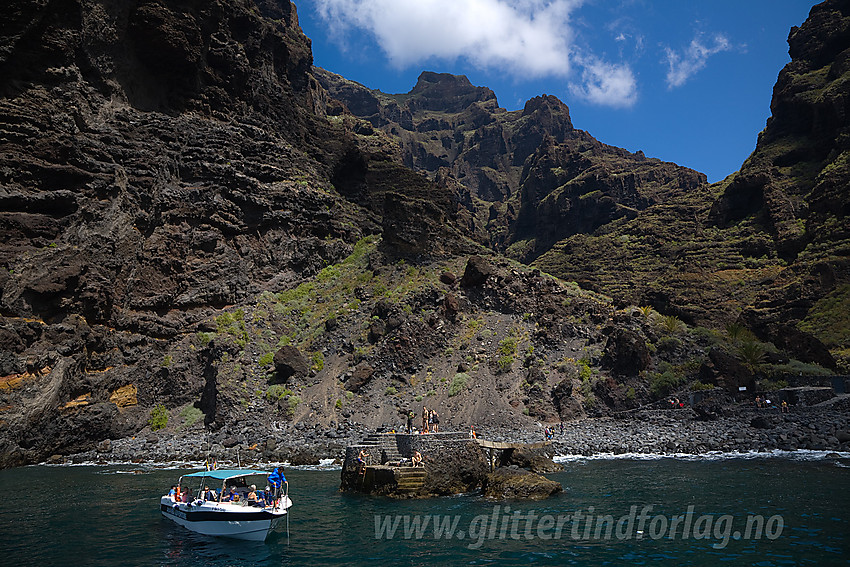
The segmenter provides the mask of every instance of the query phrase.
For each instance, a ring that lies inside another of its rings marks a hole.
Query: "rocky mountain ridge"
[[[693,190],[706,182],[705,176],[692,170],[598,142],[589,133],[573,128],[567,105],[553,96],[545,95],[529,100],[521,111],[505,111],[489,88],[472,86],[466,77],[424,71],[410,93],[389,95],[370,89],[316,67],[313,74],[332,97],[344,103],[347,110],[398,142],[404,165],[427,173],[437,184],[452,191],[458,202],[459,216],[469,234],[482,243],[526,263],[548,250],[553,244],[575,233],[589,233],[617,219],[631,218],[641,210],[664,201],[672,195]]]
[[[314,71],[321,84],[357,116],[399,141],[405,165],[421,170],[455,193],[461,219],[475,239],[513,258],[612,297],[623,304],[648,305],[690,323],[717,327],[737,322],[756,331],[763,340],[788,346],[801,358],[833,368],[835,357],[846,360],[850,330],[846,319],[825,313],[847,302],[846,220],[847,42],[847,3],[825,2],[814,7],[806,23],[789,34],[791,62],[780,72],[771,106],[772,114],[755,150],[739,172],[712,186],[697,172],[601,144],[585,132],[573,129],[567,106],[554,97],[543,95],[528,102],[522,111],[508,112],[499,107],[492,90],[471,85],[466,77],[424,72],[410,93],[386,95],[322,70]]]
[[[562,241],[534,264],[538,267],[596,290],[678,315],[691,323],[738,321],[761,337],[806,359],[833,368],[837,357],[846,370],[850,324],[839,312],[848,300],[848,186],[850,175],[848,168],[848,80],[850,5],[846,2],[824,2],[813,7],[807,22],[789,33],[791,62],[780,72],[771,103],[772,114],[758,140],[757,147],[738,172],[700,192],[680,194],[630,220]]]

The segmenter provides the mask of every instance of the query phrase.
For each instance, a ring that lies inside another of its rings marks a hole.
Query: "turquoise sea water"
[[[850,459],[737,458],[685,460],[665,458],[645,460],[576,460],[565,463],[566,471],[550,476],[564,484],[564,494],[542,502],[492,502],[474,494],[407,502],[338,493],[339,471],[287,469],[293,502],[289,542],[284,528],[262,543],[214,539],[194,534],[161,517],[158,508],[159,497],[182,471],[125,466],[31,467],[0,471],[0,565],[173,565],[177,566],[300,565],[640,565],[661,561],[671,565],[847,565],[850,554]],[[675,516],[682,516],[670,537]],[[639,515],[645,510],[643,525],[638,527]]]

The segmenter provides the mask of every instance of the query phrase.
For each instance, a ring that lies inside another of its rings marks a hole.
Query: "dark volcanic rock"
[[[707,361],[703,363],[699,371],[699,379],[705,383],[717,384],[722,386],[731,393],[737,392],[740,386],[746,386],[751,392],[754,385],[754,377],[752,371],[733,355],[720,348],[711,350]]]
[[[282,347],[275,353],[273,362],[275,366],[276,379],[280,382],[285,382],[292,378],[304,377],[309,371],[309,365],[307,360],[303,355],[298,348],[288,345]]]
[[[322,456],[317,454],[316,451],[306,448],[299,448],[292,451],[288,456],[288,460],[292,466],[314,465],[318,465]]]
[[[2,339],[19,358],[0,362],[6,371],[19,371],[18,363],[54,357],[51,366],[74,359],[61,380],[38,385],[48,389],[30,396],[25,389],[2,393],[1,406],[13,400],[15,410],[3,415],[9,426],[3,433],[13,444],[26,443],[32,459],[70,451],[105,438],[118,438],[144,426],[149,408],[160,402],[171,408],[198,400],[203,384],[204,360],[189,354],[178,364],[175,351],[188,350],[189,345],[176,346],[221,307],[240,303],[269,286],[279,292],[281,273],[315,274],[328,261],[344,257],[359,234],[337,224],[349,213],[331,214],[337,197],[310,189],[327,183],[326,164],[334,161],[338,147],[328,148],[329,129],[314,107],[315,85],[309,78],[311,54],[292,5],[284,3],[270,11],[239,2],[105,2],[90,4],[75,2],[14,2],[0,32],[1,45],[3,170],[0,174],[0,261],[3,265],[0,327],[15,334]],[[133,385],[142,408],[119,408],[108,399],[116,388]],[[239,404],[218,405],[208,398],[209,419],[220,419]],[[90,391],[92,402],[65,413],[65,404]],[[30,324],[46,334],[43,341],[32,340]],[[334,245],[323,240],[330,235],[343,238]],[[313,146],[312,158],[297,148]],[[214,371],[207,380],[215,394]],[[277,14],[273,22],[263,12]]]
[[[346,390],[353,392],[357,392],[367,384],[374,374],[375,371],[373,367],[367,363],[361,361],[354,369],[351,373],[350,377],[346,380],[345,385]]]
[[[374,343],[381,339],[386,333],[386,324],[383,320],[375,320],[370,323],[369,330],[368,338],[370,342]]]
[[[622,376],[634,376],[647,368],[651,360],[649,351],[645,339],[636,333],[624,328],[619,328],[608,338],[602,360],[602,366],[611,370],[614,374]]]
[[[584,412],[580,403],[577,399],[573,397],[573,385],[571,379],[567,378],[561,381],[552,391],[552,402],[561,420],[566,421],[584,416]]]
[[[573,128],[568,107],[554,96],[544,95],[529,100],[521,111],[508,112],[500,107],[491,89],[472,86],[466,77],[423,71],[415,87],[407,95],[390,95],[370,90],[319,68],[314,73],[330,95],[344,102],[353,113],[398,140],[404,164],[426,172],[441,186],[451,191],[458,206],[458,217],[473,237],[527,261],[539,256],[560,239],[577,232],[590,231],[614,219],[627,216],[659,200],[671,190],[688,190],[705,181],[705,177],[693,171],[601,144],[585,132]]]
[[[483,453],[476,443],[469,442],[460,447],[455,447],[450,451],[436,454],[426,455],[423,461],[427,472],[426,482],[423,491],[428,494],[439,495],[446,495],[466,493],[475,490],[480,487],[488,471],[488,465]]]
[[[839,330],[841,323],[827,315],[832,306],[846,301],[850,264],[844,252],[850,239],[847,229],[849,171],[847,164],[850,113],[846,112],[846,86],[850,72],[850,8],[845,0],[826,0],[813,7],[805,23],[792,29],[788,39],[790,62],[780,71],[771,102],[771,115],[753,153],[738,172],[718,184],[671,192],[664,201],[637,206],[643,212],[631,219],[626,212],[620,221],[608,224],[592,233],[569,235],[535,262],[544,270],[624,302],[652,306],[659,311],[703,326],[721,326],[748,309],[756,309],[763,324],[775,326],[777,340],[786,335],[793,356],[833,368],[823,349],[805,337],[801,342],[778,327],[785,326],[813,335],[835,354],[847,349],[847,333]],[[599,200],[592,219],[606,215]],[[542,167],[538,176],[544,180],[547,170]],[[603,188],[602,194],[609,197],[614,192]]]
[[[758,429],[769,429],[775,426],[774,425],[773,421],[768,418],[764,416],[756,416],[750,420],[750,427]]]
[[[500,500],[506,499],[543,500],[563,491],[562,485],[539,475],[522,469],[500,467],[486,477],[483,488],[484,496]]]
[[[563,471],[563,466],[553,461],[552,458],[553,454],[551,448],[547,449],[531,449],[527,447],[520,447],[516,449],[503,451],[499,463],[499,467],[508,467],[514,465],[538,474],[542,474]]]
[[[0,467],[90,450],[109,438],[112,458],[133,454],[140,444],[164,459],[175,434],[204,426],[251,447],[264,445],[249,432],[296,429],[311,450],[359,425],[396,427],[411,397],[421,396],[453,427],[533,427],[535,419],[583,417],[583,406],[601,414],[654,401],[650,381],[670,369],[690,382],[696,362],[704,362],[699,378],[735,393],[755,378],[737,359],[735,341],[694,329],[693,324],[719,327],[743,313],[752,331],[784,352],[765,354],[763,365],[777,368],[792,357],[839,369],[847,365],[848,231],[848,3],[825,1],[788,37],[792,59],[777,80],[768,124],[741,172],[712,187],[691,170],[606,145],[573,127],[568,107],[551,95],[531,99],[521,111],[504,111],[490,90],[456,76],[425,72],[409,94],[387,96],[311,67],[310,45],[289,2],[171,0],[12,1],[0,20],[0,324]],[[784,440],[789,447],[831,446],[835,428]],[[688,324],[675,338],[657,337],[660,319],[649,307]],[[153,412],[163,406],[169,422],[155,440],[143,444]],[[539,268],[528,270],[481,249],[481,244]],[[449,390],[456,369],[470,374],[460,391]],[[465,479],[434,491],[471,487],[477,471]],[[203,455],[199,442],[178,448],[183,456]],[[582,380],[577,358],[590,361],[592,380]],[[472,254],[461,279],[446,275]],[[282,448],[265,448],[251,453],[282,456]],[[696,448],[714,443],[697,432]],[[822,391],[798,399],[822,400]]]
[[[814,363],[829,369],[836,369],[836,362],[829,350],[821,341],[811,334],[790,325],[770,320],[765,320],[764,315],[752,310],[742,313],[741,318],[750,329],[761,339],[772,343],[779,348],[789,353],[795,358],[802,361]]]
[[[468,261],[465,268],[464,273],[460,281],[461,287],[477,287],[482,285],[486,282],[488,278],[497,274],[496,268],[487,260],[479,256],[471,256]]]

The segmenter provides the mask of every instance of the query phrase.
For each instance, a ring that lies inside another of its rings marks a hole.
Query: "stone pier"
[[[360,443],[347,447],[341,474],[341,490],[399,497],[419,497],[438,494],[452,494],[466,492],[476,489],[487,472],[487,464],[483,453],[474,439],[470,439],[467,433],[455,432],[426,434],[378,433],[370,435]],[[417,450],[423,459],[421,466],[413,467],[411,459]],[[369,454],[364,464],[359,463],[358,456],[362,450]]]
[[[545,497],[561,489],[560,485],[535,474],[502,468],[501,473],[493,476],[498,463],[506,467],[514,461],[514,452],[522,454],[520,467],[547,468],[546,473],[561,467],[536,454],[550,445],[549,441],[535,444],[495,442],[470,438],[467,433],[447,432],[432,434],[407,434],[389,433],[369,435],[362,443],[348,446],[341,474],[341,490],[402,498],[413,498],[466,493],[481,490],[488,491],[496,497]],[[414,467],[410,459],[417,450],[423,456],[422,465]],[[368,454],[363,464],[357,459],[362,450]]]

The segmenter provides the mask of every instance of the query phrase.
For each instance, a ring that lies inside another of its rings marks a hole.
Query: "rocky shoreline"
[[[788,414],[776,409],[758,409],[750,407],[725,408],[722,415],[705,416],[689,408],[673,410],[644,410],[613,417],[591,418],[564,423],[562,432],[559,424],[555,424],[552,439],[554,455],[569,456],[619,455],[624,454],[692,455],[807,450],[850,453],[850,398],[844,398],[826,408],[792,408]],[[328,464],[341,465],[347,446],[360,442],[374,430],[358,424],[343,423],[331,429],[296,424],[263,431],[246,427],[225,429],[212,433],[194,430],[166,434],[150,432],[122,439],[104,441],[93,450],[68,456],[54,455],[49,462],[57,464],[102,463],[138,463],[203,462],[208,459],[236,463],[284,462],[294,466]],[[531,430],[483,429],[478,431],[479,437],[491,440],[530,443],[544,440],[543,427]]]

